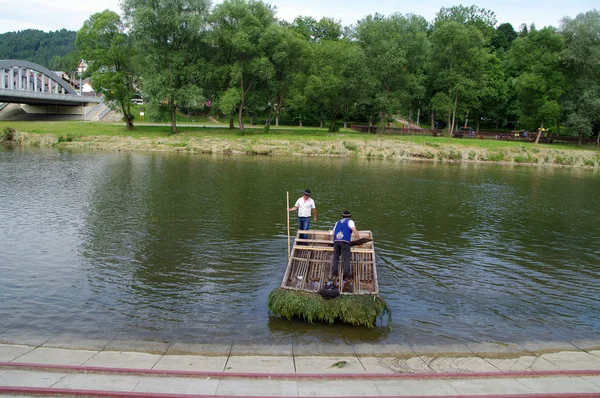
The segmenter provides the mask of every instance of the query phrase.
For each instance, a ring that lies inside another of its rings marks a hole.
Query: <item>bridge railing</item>
[[[105,109],[101,112],[99,116],[99,120],[102,120],[107,114],[111,112],[111,110],[112,110],[110,106],[106,105],[106,109]]]
[[[96,114],[105,106],[107,106],[102,102],[100,102],[92,107],[85,115],[84,118],[84,120],[91,120],[95,114]]]

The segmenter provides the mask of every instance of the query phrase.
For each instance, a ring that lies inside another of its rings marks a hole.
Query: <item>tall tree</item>
[[[380,84],[366,84],[376,90],[373,96],[376,107],[379,111],[380,121],[378,132],[384,132],[387,115],[397,111],[402,104],[410,106],[415,99],[422,97],[424,90],[424,66],[430,52],[430,45],[426,35],[427,23],[423,18],[412,15],[393,14],[387,18],[375,13],[358,22],[355,33],[358,42],[365,54],[369,72],[369,79]]]
[[[598,134],[597,145],[600,145],[600,105],[600,13],[597,9],[578,15],[574,18],[565,17],[561,23],[561,32],[565,40],[565,48],[562,55],[567,67],[566,73],[571,84],[571,88],[566,94],[565,106],[568,114],[567,122],[578,135],[580,144],[582,136],[590,136],[594,133]]]
[[[264,70],[265,74],[263,84],[269,106],[268,122],[266,126],[268,130],[274,113],[278,126],[280,113],[285,105],[294,80],[300,74],[309,70],[312,59],[312,53],[308,42],[290,28],[281,24],[273,24],[266,30],[261,43],[268,61]]]
[[[499,25],[494,33],[491,41],[491,45],[494,50],[499,51],[499,50],[506,51],[509,49],[513,41],[518,37],[518,33],[515,31],[513,26],[509,23],[504,23]]]
[[[318,21],[312,17],[308,16],[300,16],[295,18],[291,26],[299,34],[306,40],[312,43],[316,43],[327,40],[339,40],[343,34],[343,30],[340,21],[337,21],[331,18],[325,17]]]
[[[243,115],[246,98],[249,90],[264,78],[268,64],[264,50],[261,45],[263,35],[275,21],[274,10],[268,5],[258,0],[226,0],[214,8],[210,21],[211,30],[209,40],[216,54],[216,62],[220,65],[225,66],[228,72],[228,84],[227,89],[231,94],[233,88],[239,94],[238,105],[238,121],[240,130],[244,131]]]
[[[561,64],[561,54],[564,48],[564,39],[552,27],[539,30],[532,29],[527,35],[516,39],[507,54],[506,62],[507,68],[516,97],[523,126],[529,129],[539,128],[536,140],[538,144],[543,128],[557,122],[561,111],[559,99],[565,91],[567,83]]]
[[[171,119],[171,128],[174,134],[178,132],[176,120],[178,106],[202,101],[201,79],[198,75],[198,63],[202,62],[207,49],[203,47],[202,36],[205,31],[210,4],[209,0],[123,0],[122,5],[126,19],[130,26],[138,48],[140,71],[142,78],[142,89],[156,102],[169,104]]]
[[[483,86],[478,91],[478,95],[474,96],[475,100],[470,106],[473,116],[476,116],[476,130],[479,131],[481,117],[486,117],[494,121],[497,127],[508,100],[508,90],[506,78],[500,61],[495,52],[486,56],[483,80]]]
[[[455,21],[449,21],[437,25],[431,35],[433,46],[432,77],[435,89],[446,92],[453,104],[451,110],[448,114],[448,134],[453,134],[458,108],[463,102],[467,105],[472,104],[474,99],[479,97],[479,92],[485,84],[484,73],[488,52],[484,45],[484,39],[480,31],[474,26],[461,24]],[[468,114],[469,108],[463,106],[463,111]]]
[[[305,89],[306,100],[316,115],[325,118],[329,118],[329,132],[336,131],[336,123],[346,107],[352,106],[357,100],[363,87],[363,81],[365,74],[365,57],[360,47],[354,42],[347,40],[325,41],[315,44],[314,48],[315,60],[315,68],[312,74],[308,77]]]
[[[76,44],[82,56],[88,64],[88,71],[91,75],[92,86],[99,92],[103,93],[103,99],[111,108],[119,108],[122,113],[128,129],[133,128],[133,116],[131,112],[131,99],[135,96],[137,85],[137,80],[133,65],[133,45],[118,14],[109,10],[94,14],[83,24],[76,37]]]
[[[50,63],[50,69],[52,70],[63,71],[69,74],[72,81],[82,58],[81,54],[79,50],[76,49],[71,52],[63,56],[56,55],[52,59]]]
[[[448,8],[444,7],[440,9],[436,15],[434,22],[434,29],[447,22],[452,21],[476,27],[482,34],[486,42],[486,45],[490,43],[495,34],[495,27],[497,20],[495,13],[493,11],[482,8],[475,5],[467,6],[460,5],[458,6],[453,6]]]

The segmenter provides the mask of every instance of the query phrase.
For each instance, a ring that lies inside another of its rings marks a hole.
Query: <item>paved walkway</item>
[[[457,396],[538,397],[600,397],[600,349],[548,350],[537,352],[486,351],[484,346],[477,352],[452,354],[449,347],[437,347],[438,352],[445,350],[446,354],[433,354],[433,347],[392,354],[334,354],[321,345],[290,353],[287,346],[242,346],[206,344],[189,345],[130,341],[124,342],[98,343],[102,348],[86,341],[87,349],[73,348],[82,345],[71,341],[70,348],[53,346],[49,343],[37,346],[21,344],[0,344],[0,396],[27,395],[174,397],[178,396],[295,397],[354,396],[453,397]]]

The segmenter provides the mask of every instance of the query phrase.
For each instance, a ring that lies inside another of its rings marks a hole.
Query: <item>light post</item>
[[[85,121],[84,102],[83,103],[82,86],[82,76],[80,71],[79,73],[79,93],[81,101],[81,105],[82,121],[83,123]]]

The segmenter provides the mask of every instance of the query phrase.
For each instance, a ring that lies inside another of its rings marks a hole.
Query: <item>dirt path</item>
[[[394,120],[405,125],[409,126],[409,129],[419,130],[423,130],[423,128],[413,123],[410,123],[406,120],[396,117],[394,117]]]

